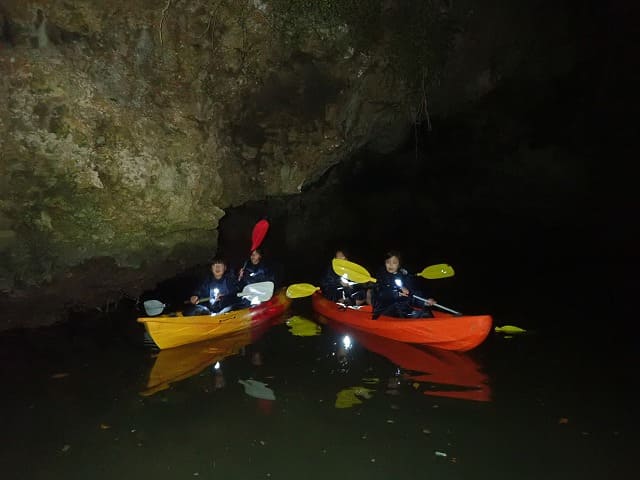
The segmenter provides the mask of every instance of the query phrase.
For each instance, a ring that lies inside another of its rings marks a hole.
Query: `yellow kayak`
[[[170,316],[166,315],[154,317],[141,317],[136,320],[144,325],[146,330],[156,344],[159,349],[166,349],[219,337],[235,332],[257,326],[285,312],[291,302],[282,288],[271,299],[249,308],[215,315],[193,316]]]

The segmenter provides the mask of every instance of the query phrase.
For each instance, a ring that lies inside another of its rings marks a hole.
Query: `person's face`
[[[262,257],[258,251],[253,251],[250,256],[250,261],[251,259],[252,264],[257,265],[260,261]]]
[[[214,277],[218,279],[222,277],[226,271],[226,265],[223,263],[213,263],[211,267],[212,272],[214,276]]]
[[[398,269],[399,271],[400,262],[397,256],[391,256],[391,257],[385,260],[385,266],[388,273],[397,273]]]
[[[343,252],[339,250],[335,253],[335,257],[336,259],[347,260],[347,258]]]

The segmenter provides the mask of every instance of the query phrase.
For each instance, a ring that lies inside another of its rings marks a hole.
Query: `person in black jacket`
[[[250,259],[240,271],[238,278],[239,285],[239,289],[242,290],[248,285],[267,281],[272,282],[276,285],[276,276],[273,271],[263,260],[263,251],[258,248],[251,252]],[[239,308],[247,308],[253,305],[255,305],[250,298],[247,297],[242,299],[239,304]]]
[[[423,309],[413,309],[412,304],[412,295],[420,295],[414,277],[401,267],[400,254],[391,250],[385,256],[385,267],[378,276],[372,295],[373,311],[373,319],[377,318],[381,315],[402,318],[417,318],[433,316],[429,307],[436,302],[433,298],[427,298],[426,305],[422,305]]]
[[[320,283],[322,293],[326,298],[335,302],[342,303],[346,305],[361,305],[365,303],[365,297],[366,291],[359,285],[349,281],[336,274],[331,263]],[[336,251],[334,258],[344,260],[348,260],[344,250],[341,249]]]
[[[272,270],[267,266],[263,260],[263,251],[259,248],[257,248],[250,253],[250,261],[239,271],[238,281],[243,289],[246,285],[256,283],[268,281],[275,282],[275,276]]]
[[[185,310],[183,315],[204,315],[214,313],[223,313],[232,309],[239,299],[236,294],[239,290],[235,276],[232,272],[228,271],[226,262],[220,258],[215,258],[211,264],[211,271],[206,278],[193,293],[189,300],[190,304]]]

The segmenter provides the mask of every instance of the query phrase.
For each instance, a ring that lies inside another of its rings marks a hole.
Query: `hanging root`
[[[427,130],[429,133],[432,129],[432,125],[428,108],[428,104],[426,88],[426,80],[427,72],[425,68],[422,73],[421,84],[421,94],[417,109],[413,110],[413,108],[411,113],[414,125],[415,153],[417,160],[418,158],[418,127],[422,122],[423,117],[427,123]]]
[[[171,5],[172,0],[167,0],[167,2],[165,6],[162,11],[162,15],[159,28],[159,37],[161,46],[163,46],[163,35],[162,37],[163,26],[167,13]]]
[[[425,118],[427,122],[427,129],[429,132],[432,130],[432,126],[429,113],[428,108],[427,96],[425,82],[426,84],[426,71],[427,70],[423,71],[421,86],[422,86],[422,99],[420,108],[418,112],[424,112]]]

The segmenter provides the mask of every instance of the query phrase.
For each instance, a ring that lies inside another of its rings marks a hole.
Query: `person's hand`
[[[199,297],[195,295],[190,297],[190,303],[195,305],[196,304],[198,303]]]
[[[428,298],[426,301],[426,304],[429,306],[431,306],[438,302],[436,300],[432,298]]]
[[[405,297],[409,296],[409,291],[406,287],[402,287],[400,290],[399,295]]]

